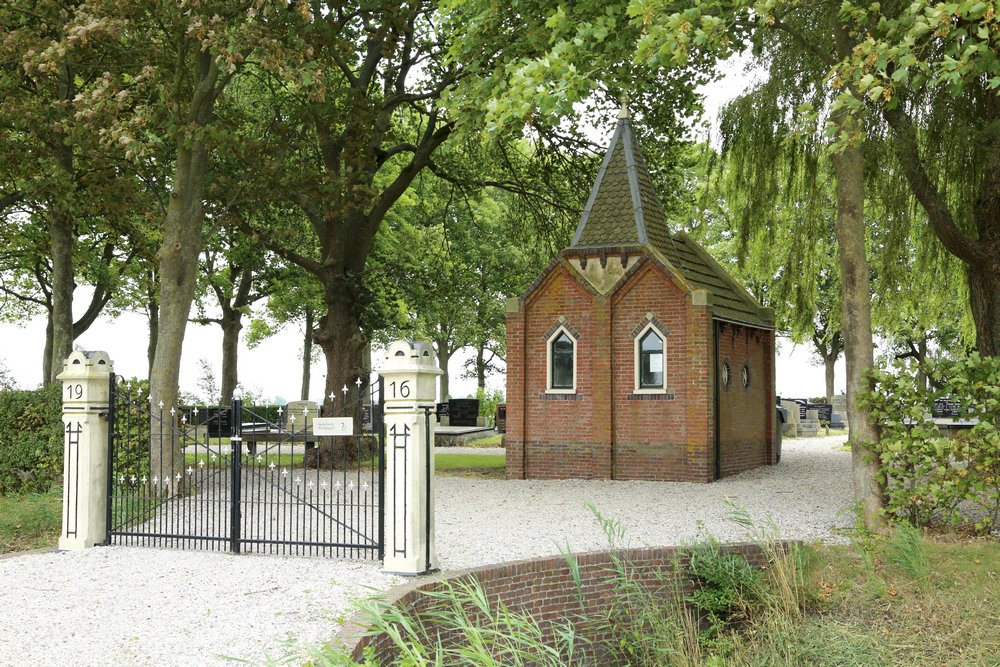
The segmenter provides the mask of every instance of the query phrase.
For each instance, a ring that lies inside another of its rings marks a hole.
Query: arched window
[[[665,394],[670,393],[667,388],[666,342],[669,332],[660,322],[653,317],[647,316],[647,320],[633,329],[634,351],[634,392],[638,394]]]
[[[547,390],[551,392],[562,393],[570,393],[575,392],[576,384],[576,339],[564,328],[560,327],[549,339],[547,354],[548,367]]]
[[[655,330],[651,329],[639,339],[639,389],[662,389],[664,385],[664,342]]]

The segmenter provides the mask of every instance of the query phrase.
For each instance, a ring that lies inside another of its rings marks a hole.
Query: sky
[[[238,372],[242,385],[255,394],[273,400],[277,399],[294,400],[300,396],[302,326],[291,325],[250,351],[241,346]],[[145,377],[147,373],[146,350],[148,335],[146,318],[143,314],[125,313],[112,320],[103,317],[76,341],[77,346],[89,350],[104,350],[113,360],[116,372],[127,377]],[[39,316],[22,326],[0,323],[0,364],[8,367],[19,387],[28,388],[41,384],[41,362],[44,345],[45,320]],[[825,391],[824,370],[805,346],[796,346],[788,340],[779,339],[776,366],[776,388],[779,395],[787,397],[811,397],[823,395]],[[221,328],[216,325],[204,326],[189,324],[183,353],[180,380],[181,391],[197,394],[201,358],[208,360],[218,378],[221,374]],[[714,133],[719,108],[742,91],[759,75],[755,72],[746,73],[746,59],[737,58],[722,66],[726,73],[720,80],[702,89],[707,117]],[[464,363],[472,355],[472,351],[461,351],[452,358],[449,369],[451,397],[463,397],[476,392],[475,380],[462,379]],[[321,400],[324,381],[324,364],[321,357],[313,366],[310,399]],[[845,366],[842,358],[836,366],[835,390],[839,393],[845,389]],[[488,388],[504,389],[504,376],[500,374],[488,379]],[[83,288],[77,290],[76,304],[82,309],[88,297]],[[373,351],[373,368],[381,366],[383,351]]]

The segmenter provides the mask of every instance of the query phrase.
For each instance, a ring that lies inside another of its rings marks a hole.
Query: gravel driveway
[[[397,584],[401,579],[381,573],[376,563],[117,547],[66,553],[33,554],[0,559],[0,665],[191,665],[224,664],[228,655],[260,664],[266,654],[277,658],[288,651],[283,642],[318,643],[331,638],[352,610],[351,601]],[[834,527],[850,525],[852,495],[849,453],[837,450],[844,437],[786,441],[782,463],[707,485],[637,482],[479,480],[453,477],[438,477],[437,544],[444,570],[551,554],[567,543],[575,552],[602,548],[607,542],[585,504],[592,500],[603,514],[622,521],[632,546],[678,544],[698,537],[699,525],[721,540],[740,540],[743,532],[728,520],[724,497],[748,508],[755,518],[773,517],[785,538],[835,539]]]

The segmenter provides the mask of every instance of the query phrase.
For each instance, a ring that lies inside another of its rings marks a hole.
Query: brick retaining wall
[[[550,639],[554,623],[570,617],[582,619],[576,630],[591,641],[590,658],[599,658],[602,642],[611,638],[605,624],[588,625],[586,618],[600,620],[606,617],[614,598],[616,573],[611,553],[605,551],[577,554],[579,576],[586,603],[585,608],[581,607],[573,574],[565,558],[561,556],[519,561],[451,573],[398,587],[389,592],[386,601],[415,613],[427,608],[434,601],[422,592],[441,590],[446,581],[453,583],[479,581],[492,604],[501,601],[512,611],[530,614]],[[629,563],[629,570],[637,583],[645,587],[664,587],[665,575],[674,572],[676,563],[684,564],[677,546],[620,550],[617,555]],[[378,664],[389,665],[395,653],[391,640],[384,634],[365,636],[364,620],[359,613],[340,633],[339,640],[349,647],[355,660],[361,660],[365,647],[373,646]],[[745,543],[721,546],[723,552],[740,554],[757,566],[766,565],[766,557],[759,546]],[[456,641],[456,637],[438,635],[439,642]]]

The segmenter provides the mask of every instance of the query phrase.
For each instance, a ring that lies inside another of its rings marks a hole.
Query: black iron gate
[[[186,407],[179,409],[150,405],[144,386],[112,375],[109,425],[108,544],[118,544],[343,557],[383,558],[383,496],[384,464],[381,380],[369,386],[344,387],[340,396],[334,396],[332,415],[319,415],[310,406],[249,406],[236,399],[230,408]],[[315,419],[321,417],[340,417],[335,425]],[[338,435],[318,435],[333,426]]]

